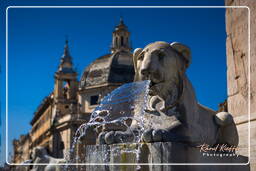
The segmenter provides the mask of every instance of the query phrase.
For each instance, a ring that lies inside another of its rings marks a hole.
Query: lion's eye
[[[138,60],[141,60],[141,62],[144,58],[144,54],[140,54],[142,55],[139,55]]]
[[[159,52],[158,55],[159,62],[160,61],[162,61],[165,55],[163,52]]]

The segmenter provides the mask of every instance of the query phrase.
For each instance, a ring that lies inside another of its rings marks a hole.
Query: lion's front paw
[[[119,131],[112,131],[108,132],[102,132],[98,137],[98,143],[101,144],[110,144],[121,143],[132,142],[134,138],[134,136],[131,132],[125,131],[127,132]]]
[[[187,141],[187,138],[183,136],[178,135],[176,131],[174,130],[169,131],[164,129],[147,129],[142,135],[142,141],[147,142],[145,143],[160,142],[177,142],[181,141],[183,142]]]
[[[154,129],[149,129],[145,131],[142,135],[142,139],[143,141],[148,143],[151,142],[160,142],[164,141],[164,137],[167,133],[167,131],[159,129],[153,130]]]

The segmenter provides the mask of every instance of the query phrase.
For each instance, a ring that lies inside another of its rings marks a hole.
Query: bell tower
[[[52,113],[52,124],[53,122],[52,131],[51,143],[52,149],[52,155],[57,158],[63,158],[64,154],[64,149],[68,149],[71,147],[72,137],[76,129],[76,127],[70,119],[63,119],[67,116],[70,115],[75,116],[72,114],[77,114],[77,94],[78,88],[77,73],[73,67],[72,58],[69,52],[68,41],[66,40],[64,51],[59,64],[58,69],[55,73],[54,77],[55,79],[54,90],[53,97],[54,101]],[[67,142],[67,136],[69,140]]]
[[[114,32],[113,30],[112,39],[111,53],[114,53],[118,51],[129,51],[131,50],[130,41],[130,32],[129,32],[127,27],[124,23],[122,18],[120,18],[120,22],[119,25],[116,26]]]
[[[66,104],[65,108],[70,108],[66,105],[68,105],[76,103],[77,97],[76,95],[78,86],[77,75],[76,71],[73,68],[72,58],[69,52],[68,42],[67,39],[65,45],[64,50],[64,54],[62,55],[58,69],[55,73],[55,77],[54,94],[54,98],[55,104]]]

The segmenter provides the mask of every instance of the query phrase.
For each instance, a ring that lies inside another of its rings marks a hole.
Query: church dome
[[[127,27],[124,23],[122,17],[119,24],[117,25],[112,33],[112,44],[110,49],[111,53],[100,57],[93,61],[89,66],[85,68],[84,72],[81,78],[79,88],[82,89],[111,85],[119,85],[133,81],[134,74],[134,70],[133,66],[131,49],[130,38],[130,34]]]
[[[121,84],[131,82],[133,81],[134,74],[134,70],[132,60],[132,55],[130,52],[124,51],[117,51],[116,53],[110,54],[105,55],[98,58],[94,61],[87,67],[85,69],[83,73],[81,78],[79,87],[80,89],[84,89],[92,87],[95,87],[119,83]]]

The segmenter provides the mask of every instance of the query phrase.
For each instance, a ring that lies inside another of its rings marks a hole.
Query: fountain
[[[190,49],[186,46],[180,43],[153,42],[143,49],[139,48],[134,51],[133,58],[135,73],[135,81],[139,81],[138,84],[146,84],[140,88],[145,89],[142,97],[138,98],[143,100],[134,101],[131,106],[122,104],[123,98],[117,98],[120,102],[113,101],[111,105],[111,109],[115,108],[112,116],[108,109],[100,107],[105,114],[103,116],[109,118],[108,122],[122,121],[125,129],[106,124],[100,130],[98,145],[86,146],[85,164],[87,163],[86,170],[164,170],[181,171],[200,170],[204,171],[213,170],[249,170],[247,164],[248,158],[237,154],[238,137],[237,130],[232,115],[227,112],[217,112],[198,104],[193,87],[186,75],[186,70],[189,66],[191,59]],[[96,119],[100,114],[100,110],[95,113],[92,117]],[[100,120],[106,123],[106,118]],[[126,119],[132,119],[126,124]],[[129,89],[124,90],[124,92],[129,92]],[[113,114],[119,112],[119,116]],[[235,163],[239,165],[229,166]],[[142,103],[135,105],[138,101]],[[210,168],[209,165],[215,165]],[[129,85],[136,84],[136,82]]]
[[[162,170],[183,171],[198,170],[202,171],[215,170],[221,171],[228,170],[249,170],[248,162],[248,158],[237,154],[238,135],[232,115],[227,112],[217,112],[198,104],[193,87],[186,75],[185,71],[189,66],[191,59],[190,49],[186,46],[180,43],[175,42],[170,44],[165,42],[155,42],[150,44],[143,49],[139,48],[134,51],[133,58],[135,70],[135,82],[126,84],[118,88],[103,98],[100,104],[92,113],[89,122],[81,125],[76,132],[71,149],[66,158],[67,164],[72,163],[79,163],[87,166],[77,166],[81,169],[92,170]],[[97,132],[98,137],[96,145],[89,145],[85,147],[87,149],[80,149],[85,155],[81,158],[77,158],[75,151],[77,144],[82,143],[81,138],[85,136],[89,130]],[[236,163],[237,165],[229,166]],[[215,165],[211,167],[208,165]]]
[[[139,142],[143,129],[144,129],[143,124],[143,117],[144,109],[146,108],[148,92],[149,88],[150,81],[146,80],[148,81],[143,81],[125,84],[122,86],[116,89],[102,99],[99,106],[95,108],[91,115],[89,122],[84,124],[80,126],[76,132],[74,143],[83,136],[85,136],[87,129],[92,126],[99,130],[100,129],[106,130],[107,129],[114,129],[113,127],[117,128],[116,129],[125,131],[130,129],[131,121],[137,121],[139,128],[139,132],[137,136],[132,137],[135,142]]]
[[[95,109],[92,113],[89,122],[83,124],[77,129],[72,145],[70,152],[66,155],[66,159],[71,163],[76,163],[77,159],[73,157],[76,146],[82,137],[86,136],[87,132],[93,130],[99,134],[98,143],[101,144],[107,144],[100,138],[106,131],[111,130],[115,130],[132,133],[128,136],[122,136],[118,137],[119,141],[125,143],[129,138],[129,142],[138,143],[141,141],[141,138],[144,131],[144,119],[143,115],[146,108],[150,81],[146,80],[147,81],[142,81],[130,83],[125,84],[116,89],[102,99],[99,105]],[[138,126],[135,129],[131,127],[132,122],[136,122]],[[138,149],[133,149],[130,153],[134,153],[138,155]]]

